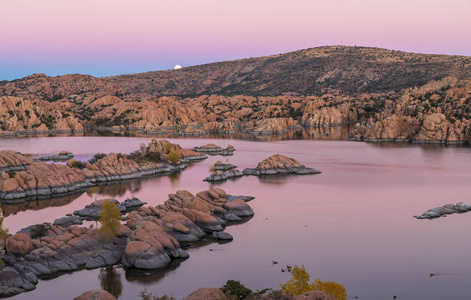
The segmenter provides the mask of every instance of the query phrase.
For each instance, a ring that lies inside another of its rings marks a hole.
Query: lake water
[[[220,287],[229,279],[238,280],[251,289],[276,288],[291,277],[289,273],[280,271],[288,265],[304,265],[312,280],[316,278],[344,283],[349,296],[361,299],[405,299],[471,299],[471,238],[468,231],[471,226],[471,214],[457,214],[434,220],[417,220],[413,217],[431,208],[460,201],[471,202],[471,148],[393,144],[375,144],[344,141],[302,140],[229,140],[201,139],[168,139],[187,149],[212,142],[224,147],[231,143],[237,149],[232,157],[214,156],[191,166],[182,173],[164,177],[151,178],[102,187],[97,198],[112,197],[121,201],[133,195],[152,205],[163,203],[169,194],[183,188],[194,193],[210,188],[211,184],[202,181],[208,174],[209,166],[218,160],[226,160],[242,169],[255,166],[258,162],[277,152],[292,157],[304,164],[322,171],[320,175],[259,177],[248,176],[216,185],[230,194],[256,196],[255,200],[249,202],[256,215],[246,223],[228,227],[226,231],[233,235],[234,241],[226,244],[202,243],[188,250],[191,258],[166,270],[154,273],[150,272],[145,276],[118,269],[117,279],[122,285],[119,299],[137,299],[139,291],[146,289],[156,295],[171,294],[178,299],[201,287],[208,286]],[[140,143],[149,143],[150,137],[52,137],[38,138],[0,139],[0,149],[11,149],[34,155],[56,153],[62,150],[73,151],[78,159],[86,159],[98,152],[117,152],[128,153],[137,149]],[[76,196],[5,206],[6,216],[5,225],[13,232],[35,223],[50,222],[93,201],[95,194],[84,193]],[[12,299],[71,299],[90,289],[101,288],[100,270],[83,270],[48,280],[41,280],[34,291],[18,295]]]

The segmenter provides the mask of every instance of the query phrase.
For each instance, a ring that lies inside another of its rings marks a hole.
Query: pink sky
[[[102,76],[173,68],[175,64],[187,66],[217,61],[274,54],[318,46],[339,44],[369,46],[424,53],[471,55],[471,0],[374,0],[293,0],[289,1],[271,0],[174,0],[170,1],[148,0],[125,1],[117,0],[1,0],[0,7],[0,79],[13,79],[40,72],[52,76],[70,73],[79,73]]]

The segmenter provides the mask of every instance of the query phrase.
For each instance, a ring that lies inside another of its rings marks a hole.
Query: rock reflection
[[[288,174],[277,174],[275,175],[265,175],[257,176],[260,182],[261,183],[265,184],[278,185],[283,185],[289,182],[289,178],[294,176],[296,175]]]
[[[137,269],[133,268],[126,271],[125,277],[128,282],[151,283],[155,283],[163,279],[166,275],[175,271],[181,264],[184,261],[189,258],[179,258],[172,261],[168,266],[163,269],[155,270],[147,270]]]
[[[73,195],[57,198],[53,198],[41,200],[36,199],[36,200],[26,202],[17,204],[10,204],[2,200],[1,203],[3,210],[4,217],[8,217],[10,215],[14,215],[19,212],[31,210],[40,210],[45,209],[51,207],[57,207],[64,206],[69,204],[82,195],[79,193]]]
[[[100,280],[100,284],[102,289],[107,291],[113,295],[114,297],[118,299],[122,293],[123,287],[123,285],[121,279],[121,274],[112,266],[107,266],[109,267],[101,268],[98,277]]]

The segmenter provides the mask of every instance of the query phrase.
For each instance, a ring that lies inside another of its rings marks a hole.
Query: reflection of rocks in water
[[[87,195],[92,198],[96,195],[112,197],[123,196],[128,191],[135,193],[140,191],[142,187],[142,179],[124,182],[115,184],[99,186],[92,187],[87,190]]]
[[[302,131],[302,136],[299,138],[310,140],[348,140],[350,129],[351,126],[343,125],[345,126],[317,127],[319,128],[307,128]]]
[[[100,284],[102,288],[112,294],[115,298],[119,298],[122,293],[123,287],[123,285],[121,279],[121,274],[112,266],[107,266],[109,267],[101,268],[98,277],[100,280]]]
[[[259,181],[264,184],[281,185],[288,183],[289,178],[294,178],[288,174],[277,174],[275,175],[262,175],[258,176]]]
[[[179,267],[181,263],[188,258],[179,258],[173,260],[170,264],[163,269],[157,270],[145,270],[132,268],[127,270],[125,276],[126,280],[129,282],[152,283],[156,283],[162,279],[168,274],[174,271]]]
[[[66,205],[70,203],[81,196],[81,194],[75,194],[69,196],[57,198],[52,198],[45,200],[36,200],[23,203],[19,204],[8,204],[3,201],[1,201],[4,216],[6,217],[10,215],[14,215],[21,211],[34,210],[40,210],[51,207],[58,207]]]

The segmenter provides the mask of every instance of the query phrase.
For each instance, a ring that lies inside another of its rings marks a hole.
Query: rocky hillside
[[[471,57],[419,54],[375,48],[336,46],[313,48],[277,55],[214,63],[174,70],[151,72],[110,77],[104,79],[121,87],[129,93],[143,93],[159,96],[163,95],[192,96],[206,94],[234,95],[238,94],[259,96],[278,95],[285,93],[295,93],[303,95],[320,95],[337,91],[342,93],[351,94],[392,91],[399,91],[406,88],[422,85],[432,80],[438,80],[448,76],[461,77],[471,77]]]
[[[149,133],[194,136],[209,134],[233,134],[238,131],[258,135],[282,134],[288,131],[316,127],[327,127],[345,124],[356,124],[350,134],[354,140],[377,141],[436,142],[451,144],[465,144],[470,142],[471,122],[471,57],[417,54],[371,48],[351,47],[320,47],[280,55],[210,64],[174,70],[100,78],[77,74],[53,77],[37,74],[9,82],[0,82],[0,135],[22,132],[29,133],[52,131],[67,132],[79,131],[87,127],[109,128],[113,130],[136,130]]]

